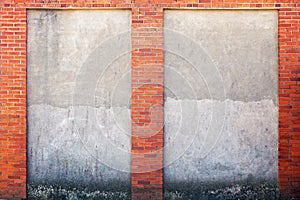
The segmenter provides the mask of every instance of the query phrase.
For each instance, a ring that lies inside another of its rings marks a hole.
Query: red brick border
[[[132,199],[162,199],[163,187],[162,173],[163,157],[162,151],[163,143],[163,49],[163,8],[206,9],[279,9],[279,17],[279,105],[279,187],[281,194],[281,199],[288,199],[294,197],[300,198],[300,50],[300,0],[152,0],[19,0],[0,0],[0,45],[1,49],[0,58],[0,149],[0,198],[26,198],[26,8],[132,8],[132,43],[133,49],[132,58]]]
[[[3,5],[2,3],[0,10],[0,41],[1,52],[0,57],[0,96],[1,94],[0,103],[1,108],[0,113],[0,198],[22,197],[26,197],[26,8],[19,8],[9,5]]]
[[[132,56],[132,160],[132,199],[162,199],[163,173],[162,175],[163,157],[162,149],[163,145],[163,64],[163,9],[155,6],[149,8],[146,3],[145,7],[138,7],[132,8],[132,49],[133,47]]]
[[[300,198],[300,15],[299,0],[298,4],[293,7],[287,8],[281,8],[279,11],[279,87],[279,151],[279,187],[282,199],[288,199],[292,197]]]

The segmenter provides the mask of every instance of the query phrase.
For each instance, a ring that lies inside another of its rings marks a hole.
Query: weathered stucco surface
[[[126,10],[71,10],[67,11],[51,10],[28,10],[28,131],[28,184],[33,185],[58,185],[66,188],[71,187],[79,187],[91,189],[103,189],[129,192],[130,188],[130,133],[131,59],[131,41],[130,34],[131,12]]]
[[[164,173],[165,189],[170,191],[190,189],[191,184],[196,187],[203,188],[207,185],[215,185],[216,187],[233,184],[258,184],[266,182],[277,185],[277,140],[278,136],[277,73],[277,11],[185,11],[171,10],[165,12],[165,98],[165,140]]]

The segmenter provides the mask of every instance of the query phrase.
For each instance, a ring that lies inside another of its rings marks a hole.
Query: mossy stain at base
[[[53,185],[28,185],[27,188],[27,198],[31,200],[86,200],[84,199],[93,200],[112,200],[123,199],[125,200],[130,199],[131,196],[130,191],[123,190],[117,191],[116,189],[114,190],[91,190],[87,188],[79,187],[80,188],[72,187],[64,187]]]
[[[164,200],[175,200],[179,199],[188,200],[217,200],[230,199],[253,200],[251,199],[261,200],[266,199],[271,200],[275,200],[279,199],[279,192],[278,188],[276,184],[266,183],[261,183],[259,184],[248,184],[250,185],[242,184],[221,185],[219,184],[213,186],[213,184],[206,185],[188,184],[177,184],[169,185],[165,188],[164,195]]]

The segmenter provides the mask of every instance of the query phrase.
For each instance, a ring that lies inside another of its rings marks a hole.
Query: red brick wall
[[[141,4],[141,7],[134,7],[132,10],[132,88],[132,199],[162,199],[162,178],[163,154],[162,150],[163,144],[163,65],[163,9],[154,5],[150,7],[146,4]]]
[[[300,198],[300,54],[300,0],[134,0],[130,1],[126,0],[0,0],[0,45],[1,49],[0,58],[0,149],[0,198],[26,198],[26,192],[26,8],[33,8],[93,8],[128,8],[132,9],[132,138],[132,199],[162,199],[163,185],[162,167],[163,163],[163,49],[163,8],[200,9],[230,8],[237,9],[279,9],[279,15],[279,131],[279,187],[282,199],[288,199],[294,197]]]
[[[21,197],[25,197],[26,193],[26,8],[18,8],[14,6],[0,4],[0,45],[1,49],[0,60],[0,113],[0,198]]]
[[[279,11],[279,94],[279,169],[279,189],[284,200],[292,197],[296,197],[300,198],[300,7],[300,0],[299,3],[293,7],[285,8],[281,8]]]

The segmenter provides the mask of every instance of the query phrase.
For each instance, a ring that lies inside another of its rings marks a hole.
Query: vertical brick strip
[[[279,12],[279,169],[279,187],[282,199],[300,198],[300,8],[282,8]]]
[[[0,114],[0,198],[26,198],[26,8],[4,7],[0,7],[0,45],[1,49],[0,54],[0,107],[1,105]]]
[[[163,160],[163,74],[163,9],[155,7],[148,6],[133,8],[132,23],[132,113],[132,199],[162,199],[163,176],[162,172]]]

